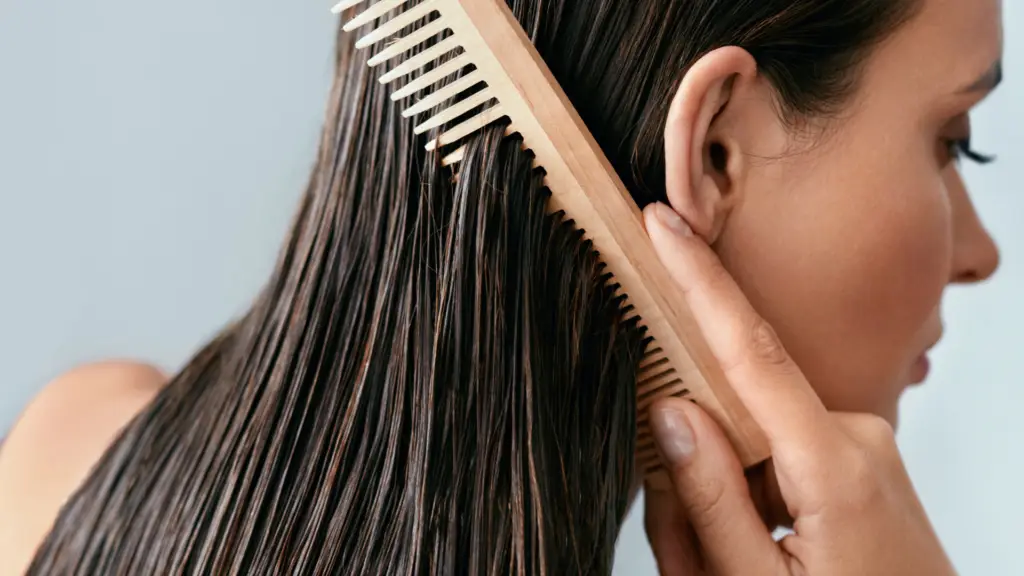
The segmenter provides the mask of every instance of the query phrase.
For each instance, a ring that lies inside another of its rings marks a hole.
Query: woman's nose
[[[958,179],[950,188],[951,204],[953,219],[953,253],[952,272],[950,280],[953,283],[975,283],[984,281],[992,277],[999,267],[1000,257],[997,245],[980,220],[963,184]]]

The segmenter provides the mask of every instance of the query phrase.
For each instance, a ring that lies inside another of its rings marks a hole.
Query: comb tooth
[[[650,433],[650,429],[647,427],[642,427],[637,429],[637,436],[635,450],[638,456],[645,453],[656,450],[655,442],[653,437]]]
[[[638,447],[635,451],[637,460],[642,462],[651,460],[651,456],[657,456],[657,448],[652,436],[649,436],[649,430],[645,430],[643,434],[645,439],[649,437],[651,438],[652,442],[642,448]]]
[[[360,4],[366,0],[340,0],[330,11],[335,14],[339,14],[350,8],[354,7]]]
[[[667,357],[661,356],[644,358],[640,363],[638,367],[638,373],[642,373],[654,367],[659,366],[668,362]]]
[[[637,383],[637,393],[638,397],[645,396],[652,391],[657,389],[678,377],[674,369],[669,368],[668,370]]]
[[[465,155],[466,147],[467,146],[463,145],[456,150],[450,154],[444,157],[441,162],[442,166],[450,166],[455,164],[463,160]]]
[[[442,56],[448,52],[459,47],[458,42],[455,37],[449,37],[428,49],[414,56],[403,62],[380,77],[380,84],[387,84],[396,79],[421,68],[430,62]]]
[[[651,358],[651,357],[659,354],[663,354],[664,352],[659,346],[654,348],[650,349],[645,352],[643,357],[645,360]]]
[[[650,475],[658,471],[661,467],[660,459],[656,450],[651,452],[646,453],[641,461],[644,475]],[[649,477],[647,481],[651,481]]]
[[[397,101],[430,86],[440,80],[462,69],[471,63],[469,56],[464,54],[457,57],[434,69],[424,73],[412,80],[392,94],[391,99]]]
[[[622,318],[622,322],[627,323],[633,323],[633,328],[640,328],[644,319],[637,314],[634,305],[628,304],[621,310]]]
[[[637,409],[642,410],[646,409],[656,401],[660,399],[672,396],[673,397],[682,395],[688,391],[686,384],[679,379],[659,389],[657,394],[653,394],[649,397],[642,400],[637,403]]]
[[[373,21],[382,16],[406,3],[409,0],[382,0],[373,4],[365,10],[355,16],[343,26],[343,30],[347,32],[357,29],[363,25]]]
[[[664,489],[671,489],[673,486],[670,479],[658,478],[664,473],[660,470],[661,466],[660,459],[655,451],[654,455],[647,455],[644,459],[639,460],[641,473],[645,486],[660,486]]]
[[[642,372],[638,372],[637,378],[638,378],[637,386],[642,386],[648,382],[661,378],[668,374],[675,373],[675,371],[667,362],[663,364],[656,364]]]
[[[638,375],[637,390],[638,397],[646,394],[651,390],[678,376],[675,370],[669,367],[660,371],[654,370],[646,374]]]
[[[673,483],[670,476],[661,466],[660,460],[651,468],[644,470],[644,485],[649,487],[653,490],[660,491],[669,491],[673,489]]]
[[[637,400],[640,401],[656,396],[664,396],[663,391],[666,387],[673,386],[682,382],[682,380],[674,370],[669,370],[655,381],[648,382],[642,389],[638,386],[637,396]]]
[[[409,108],[402,112],[402,116],[408,118],[429,110],[442,103],[452,97],[474,86],[482,81],[482,74],[476,70],[452,83],[428,95]]]
[[[660,459],[656,448],[652,448],[644,451],[637,451],[635,455],[635,460],[637,464],[647,478],[644,478],[645,481],[649,480],[649,475],[653,469],[657,469],[660,464]]]
[[[432,151],[436,149],[440,146],[445,146],[454,143],[484,127],[492,122],[501,118],[505,115],[503,108],[499,104],[461,123],[442,134],[436,139],[429,142],[426,146],[426,151]]]
[[[637,385],[637,398],[642,399],[646,398],[653,394],[656,394],[659,389],[679,379],[677,374],[673,371],[672,371],[663,375],[659,378],[655,380],[651,380],[642,385]]]
[[[654,447],[654,440],[652,436],[645,434],[646,430],[638,430],[636,445],[635,450],[639,453],[645,452]]]
[[[437,20],[418,29],[414,32],[394,42],[369,59],[368,64],[370,67],[374,67],[393,58],[422,43],[446,29],[448,27],[443,20]]]
[[[635,450],[639,460],[644,460],[657,450],[653,437],[647,434],[650,431],[645,429],[642,434],[642,438],[639,438],[640,434],[638,436],[637,446]]]
[[[641,469],[644,476],[647,476],[657,469],[657,468],[660,463],[656,451],[644,451],[646,452],[636,454],[636,460],[640,469]]]
[[[387,21],[377,28],[358,39],[355,45],[357,49],[363,49],[395,34],[406,27],[429,15],[435,8],[436,1],[429,0],[411,8]]]
[[[489,89],[484,89],[451,106],[436,114],[414,128],[414,134],[421,134],[432,129],[443,125],[468,112],[474,108],[490,100],[494,97]]]

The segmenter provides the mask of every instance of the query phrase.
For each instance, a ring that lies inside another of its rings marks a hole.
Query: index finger
[[[644,209],[645,224],[658,255],[685,296],[689,309],[732,388],[767,437],[773,449],[781,443],[805,446],[810,442],[818,443],[831,430],[826,409],[800,369],[788,354],[772,328],[756,311],[723,266],[717,256],[703,240],[693,234],[683,220],[668,205],[657,203]]]

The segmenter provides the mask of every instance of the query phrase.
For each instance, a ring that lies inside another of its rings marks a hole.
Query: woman
[[[5,570],[35,573],[606,573],[632,488],[633,371],[642,335],[619,319],[618,308],[571,228],[543,215],[543,196],[515,142],[502,141],[499,126],[473,139],[457,184],[428,156],[352,47],[353,37],[343,36],[318,163],[277,268],[260,300],[170,381],[142,365],[87,366],[56,381],[26,410],[0,455],[1,561]],[[827,409],[895,418],[898,395],[926,372],[925,351],[940,337],[939,300],[947,283],[983,280],[997,268],[997,252],[973,214],[954,160],[970,151],[968,112],[997,82],[1000,7],[996,0],[755,0],[543,2],[509,2],[639,203],[666,201],[716,253],[756,309],[771,325]],[[651,513],[651,537],[664,570],[687,553],[676,516],[666,522]],[[702,439],[699,416],[687,413],[698,446]],[[722,544],[698,529],[706,553]]]

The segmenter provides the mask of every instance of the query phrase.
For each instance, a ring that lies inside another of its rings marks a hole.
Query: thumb
[[[669,398],[654,405],[650,411],[651,426],[660,454],[671,479],[675,493],[700,542],[703,554],[713,573],[722,576],[758,574],[786,574],[787,569],[781,552],[755,508],[738,458],[717,424],[699,407],[686,400]]]

